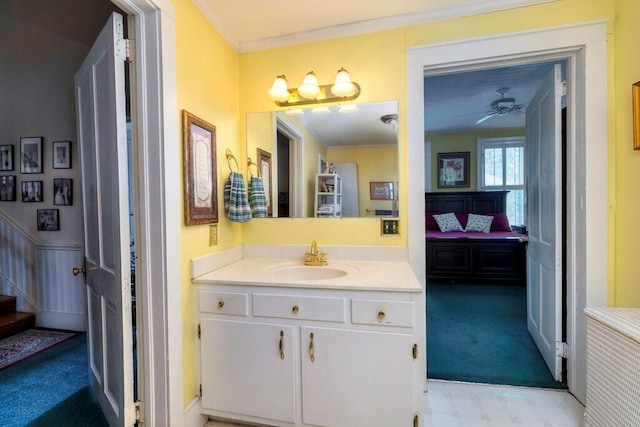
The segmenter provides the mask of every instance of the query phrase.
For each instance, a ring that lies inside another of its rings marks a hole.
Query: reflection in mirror
[[[300,110],[298,114],[290,114],[293,110],[247,114],[247,155],[252,162],[258,162],[261,156],[270,155],[271,168],[260,168],[265,184],[269,186],[271,197],[269,210],[272,217],[298,217],[329,216],[354,217],[397,216],[397,187],[393,199],[371,198],[370,183],[388,182],[398,184],[399,168],[397,133],[397,101],[358,104],[356,112],[353,104],[342,106],[324,107],[324,113]],[[334,184],[322,186],[322,179],[316,175],[330,170],[340,175],[341,189]],[[325,215],[330,208],[332,215]],[[319,209],[324,214],[318,215]]]

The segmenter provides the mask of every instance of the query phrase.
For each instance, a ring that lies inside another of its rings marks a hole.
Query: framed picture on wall
[[[67,169],[71,168],[71,141],[54,141],[53,144],[52,156],[53,160],[53,169]]]
[[[469,162],[470,152],[456,152],[454,153],[438,153],[438,187],[442,188],[465,187],[470,187],[469,174]]]
[[[16,176],[0,176],[0,201],[16,201]]]
[[[43,202],[43,181],[22,181],[21,185],[22,197],[23,202]]]
[[[59,216],[59,209],[37,209],[37,231],[60,231]]]
[[[13,157],[14,159],[13,149],[13,145],[0,145],[0,171],[12,171],[14,168]]]
[[[43,137],[24,137],[20,139],[20,172],[24,174],[29,174],[42,173],[43,170],[42,165],[42,145]]]
[[[53,181],[54,205],[71,206],[73,203],[72,195],[73,191],[72,179],[56,178]]]

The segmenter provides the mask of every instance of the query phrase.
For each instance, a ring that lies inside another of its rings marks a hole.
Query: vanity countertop
[[[311,288],[400,292],[422,292],[422,288],[408,262],[337,261],[333,262],[329,261],[329,265],[316,267],[312,266],[305,266],[302,261],[293,261],[288,259],[250,258],[244,258],[194,278],[192,283],[199,284],[214,284]],[[305,275],[306,269],[317,270],[320,274],[333,271],[340,271],[341,277],[329,278],[317,280],[296,278],[301,274]]]

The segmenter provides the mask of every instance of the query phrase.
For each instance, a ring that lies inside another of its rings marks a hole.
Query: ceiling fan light
[[[279,75],[274,81],[273,85],[268,91],[268,96],[275,101],[284,102],[288,100],[290,95],[286,78],[284,75]]]
[[[301,85],[297,89],[299,95],[305,98],[310,99],[314,99],[320,94],[321,90],[318,85],[318,81],[316,76],[314,72],[310,70],[310,72],[306,74]]]
[[[330,88],[333,95],[340,97],[345,97],[352,96],[355,91],[355,87],[351,80],[350,76],[347,70],[341,68],[337,73],[334,85]]]

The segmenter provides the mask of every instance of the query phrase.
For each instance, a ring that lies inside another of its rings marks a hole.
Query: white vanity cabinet
[[[422,425],[422,380],[418,365],[422,359],[416,357],[416,324],[424,307],[421,291],[385,291],[284,286],[254,286],[226,284],[202,284],[197,289],[201,335],[202,412],[215,418],[274,426],[378,427]]]

